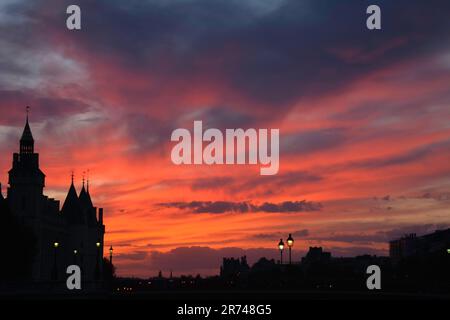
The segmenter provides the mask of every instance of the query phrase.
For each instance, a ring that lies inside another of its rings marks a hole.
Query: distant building
[[[360,273],[365,271],[368,266],[374,264],[381,266],[386,266],[390,264],[390,258],[386,257],[371,255],[362,255],[354,257],[332,257],[331,253],[323,251],[322,247],[310,247],[305,257],[302,258],[301,266],[307,271],[320,265],[323,266],[327,266],[330,268],[338,268],[341,270],[346,270],[350,272]]]
[[[39,167],[39,154],[34,152],[34,140],[27,117],[25,126],[20,142],[20,152],[13,154],[12,168],[9,172],[9,185],[7,192],[6,202],[11,212],[24,224],[29,226],[33,231],[37,240],[37,250],[32,270],[32,279],[37,282],[66,280],[66,267],[73,264],[80,265],[83,283],[94,283],[100,280],[102,276],[103,251],[105,227],[103,223],[103,209],[94,208],[89,191],[89,184],[83,183],[79,196],[72,181],[66,198],[61,210],[59,201],[49,198],[42,193],[45,186],[45,175]]]
[[[440,251],[445,252],[450,248],[450,228],[445,230],[438,230],[433,233],[418,237],[414,234],[410,234],[395,240],[390,241],[389,245],[390,249],[390,256],[393,262],[397,262],[404,258],[416,256],[427,256],[425,255],[436,253]]]
[[[390,241],[389,244],[389,254],[393,262],[399,261],[402,258],[412,256],[417,254],[417,248],[418,248],[417,244],[418,240],[416,234],[412,233],[404,236],[399,239]]]
[[[302,258],[302,264],[313,263],[318,263],[329,262],[331,259],[331,253],[329,252],[324,252],[322,248],[323,247],[310,247],[305,257]]]
[[[220,270],[220,276],[226,278],[240,277],[241,276],[247,275],[250,268],[247,262],[247,260],[246,256],[244,256],[239,259],[240,258],[223,258],[223,262],[221,267]]]

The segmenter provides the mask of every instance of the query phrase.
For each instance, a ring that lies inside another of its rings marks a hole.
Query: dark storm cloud
[[[194,201],[190,202],[175,202],[161,203],[157,205],[169,208],[175,208],[183,210],[187,210],[191,211],[195,213],[219,213],[234,212],[245,213],[250,212],[251,208],[249,203],[245,202],[216,201]]]
[[[153,150],[155,147],[163,145],[169,141],[172,131],[181,127],[186,128],[193,133],[193,121],[198,120],[202,120],[203,124],[203,130],[210,128],[217,128],[222,129],[235,127],[246,129],[255,124],[255,119],[243,113],[224,107],[207,107],[193,112],[185,112],[173,117],[161,119],[157,117],[140,113],[126,112],[120,119],[120,123],[125,124],[125,128],[130,136],[136,144],[138,152]],[[197,188],[202,184],[197,184]]]
[[[189,210],[195,213],[222,213],[235,212],[240,213],[255,212],[278,213],[292,213],[310,211],[318,211],[322,209],[322,204],[314,202],[302,200],[303,201],[286,201],[279,203],[272,203],[268,202],[258,205],[253,204],[249,202],[213,201],[176,202],[160,203],[159,206],[170,208],[177,208],[183,210]]]
[[[210,107],[191,115],[192,120],[197,120],[201,119],[203,123],[203,130],[210,128],[217,128],[223,130],[229,128],[239,128],[246,129],[254,127],[257,123],[257,115],[252,115],[244,113],[242,110],[235,110],[230,107],[223,107]]]
[[[427,54],[445,46],[449,37],[448,1],[379,1],[383,11],[383,32],[369,32],[365,27],[367,2],[361,1],[332,2],[320,0],[287,0],[267,12],[261,13],[247,1],[205,0],[179,1],[91,1],[81,0],[77,3],[82,9],[82,31],[69,33],[65,28],[66,8],[72,1],[41,0],[36,2],[20,1],[6,8],[9,15],[23,16],[22,23],[0,25],[0,34],[5,43],[0,53],[0,71],[10,74],[31,74],[30,66],[17,63],[13,57],[17,53],[52,48],[58,51],[69,48],[67,53],[88,66],[94,78],[99,71],[95,67],[99,61],[107,60],[116,71],[125,70],[127,75],[140,75],[153,85],[138,87],[131,84],[112,88],[134,108],[135,103],[149,102],[165,95],[177,97],[177,90],[166,93],[167,88],[199,88],[207,84],[222,88],[219,101],[227,107],[215,107],[202,114],[206,118],[208,126],[249,126],[281,118],[301,97],[318,96],[338,90],[373,71],[412,58]],[[282,137],[282,152],[313,152],[346,143],[346,132],[338,127],[321,131],[300,133]],[[153,119],[153,126],[147,126],[144,120],[131,113],[122,120],[128,123],[129,133],[139,146],[152,148],[168,136],[171,126],[160,126],[161,119]],[[163,113],[179,102],[176,98],[164,105]],[[49,114],[55,112],[49,108],[42,112]],[[55,72],[47,69],[48,76]]]
[[[280,108],[301,97],[321,94],[335,90],[372,71],[404,59],[420,55],[437,46],[443,46],[448,38],[448,16],[449,2],[441,0],[427,1],[377,1],[383,9],[383,32],[369,32],[365,27],[367,2],[361,1],[332,2],[320,0],[287,0],[278,8],[264,15],[259,14],[243,1],[175,1],[171,2],[151,1],[129,1],[125,4],[121,1],[78,1],[83,11],[83,31],[69,36],[69,40],[91,52],[115,57],[117,62],[132,70],[145,70],[170,81],[161,85],[169,85],[172,77],[185,80],[188,85],[191,75],[208,75],[213,82],[218,78],[241,95],[261,104],[261,108],[270,106]],[[65,16],[63,9],[70,1],[48,1],[40,0],[37,5],[53,4],[58,8],[34,17],[38,21],[36,30],[50,33],[61,29],[61,21]],[[33,9],[27,9],[30,16],[35,13]]]
[[[362,161],[355,162],[350,164],[349,167],[354,168],[365,168],[363,169],[381,168],[391,166],[402,165],[422,160],[428,156],[442,152],[446,150],[450,147],[450,140],[445,140],[419,147],[402,154],[397,155],[378,159],[370,159]]]
[[[342,146],[346,141],[346,130],[342,128],[329,128],[323,129],[296,133],[285,135],[281,137],[280,146],[280,152],[288,154],[291,153],[307,154],[332,148]]]
[[[171,121],[166,122],[147,115],[136,113],[129,113],[122,116],[120,123],[124,124],[129,136],[132,138],[136,145],[135,151],[141,153],[149,150],[153,150],[155,147],[164,145],[167,141],[171,134],[173,125]]]
[[[32,106],[32,115],[34,120],[38,121],[62,117],[75,114],[89,110],[91,106],[80,100],[64,98],[41,96],[38,93],[31,90],[26,91],[14,90],[0,90],[0,112],[2,116],[0,119],[0,124],[23,124],[26,105]]]
[[[322,209],[322,204],[303,200],[301,201],[285,201],[281,203],[272,203],[266,202],[259,206],[256,206],[255,211],[270,212],[290,212],[313,211],[317,211]]]

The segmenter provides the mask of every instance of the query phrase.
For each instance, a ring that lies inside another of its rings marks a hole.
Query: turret
[[[79,200],[81,207],[86,217],[86,220],[89,226],[95,226],[97,222],[96,217],[96,209],[93,205],[89,192],[89,188],[87,184],[87,189],[85,188],[84,177],[83,179],[83,183],[81,191],[80,190]]]
[[[33,154],[34,152],[34,140],[29,124],[28,119],[28,115],[29,107],[27,107],[27,112],[26,123],[20,141],[20,153],[21,155],[28,154]]]
[[[72,182],[65,200],[61,212],[64,217],[70,224],[75,225],[82,225],[86,224],[86,220],[85,215],[78,197],[76,190],[74,186],[73,175],[72,176]]]
[[[8,172],[9,176],[9,186],[7,197],[12,211],[19,215],[30,216],[36,216],[40,214],[41,209],[39,200],[43,193],[43,189],[45,185],[45,176],[39,167],[39,155],[34,152],[34,141],[28,119],[28,107],[27,112],[26,121],[20,141],[19,153],[14,153],[13,158],[12,169]]]

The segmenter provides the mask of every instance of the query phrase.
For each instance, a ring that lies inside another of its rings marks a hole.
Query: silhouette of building
[[[390,256],[394,264],[404,258],[419,256],[424,256],[435,253],[440,251],[445,252],[450,248],[450,229],[445,230],[437,230],[433,233],[418,237],[414,234],[405,235],[399,239],[393,240],[389,242],[390,250]]]
[[[331,258],[331,253],[329,252],[324,252],[322,248],[323,247],[310,247],[305,257],[302,258],[302,264],[315,263],[320,263],[329,262]]]
[[[406,257],[412,256],[416,254],[417,247],[417,243],[418,239],[415,233],[411,233],[400,238],[400,239],[389,241],[389,254],[392,260],[395,262],[399,261],[401,258]]]
[[[226,278],[240,277],[245,276],[248,272],[250,268],[247,262],[247,260],[246,256],[244,256],[239,259],[240,258],[223,258],[223,262],[221,267],[220,270],[220,276]]]
[[[29,226],[34,233],[37,240],[37,248],[32,270],[32,281],[41,282],[62,280],[67,278],[66,270],[67,266],[75,264],[81,267],[82,282],[95,284],[102,279],[103,259],[103,244],[105,228],[103,221],[103,209],[94,208],[89,191],[89,183],[85,186],[84,180],[79,196],[75,188],[73,178],[66,199],[60,211],[60,202],[44,195],[43,190],[45,186],[45,175],[39,167],[39,154],[34,151],[34,141],[27,115],[25,127],[20,142],[20,148],[19,153],[14,153],[12,168],[9,172],[9,186],[7,190],[6,202],[11,212],[17,217],[20,222]]]

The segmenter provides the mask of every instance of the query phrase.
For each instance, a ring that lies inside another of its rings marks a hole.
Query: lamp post
[[[96,262],[95,277],[96,280],[99,280],[100,276],[100,266],[99,262],[100,256],[100,250],[101,244],[98,240],[98,242],[96,242],[97,252]]]
[[[56,281],[58,277],[57,272],[57,250],[59,246],[59,242],[55,241],[53,244],[54,252],[54,261],[53,272],[52,279]]]
[[[294,243],[294,239],[293,239],[291,234],[289,234],[289,237],[287,239],[287,244],[289,248],[289,264],[292,264],[291,253],[292,247]]]
[[[278,242],[278,247],[280,251],[280,263],[282,266],[283,262],[283,255],[284,243],[282,239],[281,238],[279,244]]]
[[[113,250],[113,248],[111,244],[109,251],[110,253],[110,264],[112,265]]]

